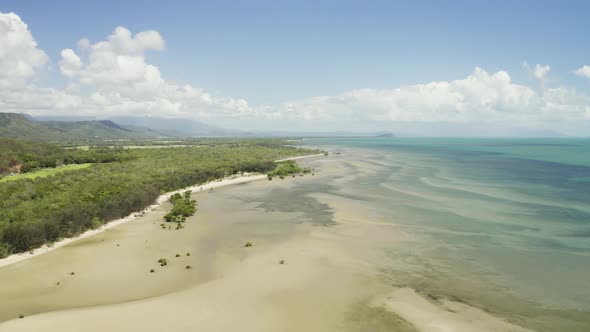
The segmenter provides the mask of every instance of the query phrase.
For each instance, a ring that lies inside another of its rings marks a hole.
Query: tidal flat
[[[183,331],[199,329],[210,331],[435,331],[449,329],[455,331],[584,331],[590,326],[588,311],[583,302],[557,289],[550,290],[563,296],[545,300],[538,290],[546,285],[533,279],[530,287],[524,287],[504,264],[493,265],[504,254],[473,245],[494,237],[489,225],[468,223],[477,216],[492,216],[494,208],[471,196],[461,193],[469,203],[460,208],[459,196],[425,188],[423,184],[438,181],[448,174],[425,157],[394,152],[385,154],[357,147],[331,147],[342,154],[299,162],[316,170],[314,175],[260,181],[194,193],[200,207],[181,230],[162,228],[160,224],[169,206],[163,205],[135,220],[37,257],[0,268],[0,331],[113,331],[134,329],[145,331]],[[157,262],[164,257],[169,264],[162,267]],[[575,280],[581,271],[573,270],[571,278]]]

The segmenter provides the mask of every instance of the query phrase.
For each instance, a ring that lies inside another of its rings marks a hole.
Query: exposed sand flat
[[[358,297],[367,297],[367,282],[363,277],[331,260],[344,254],[324,236],[306,238],[297,238],[266,251],[262,251],[224,271],[224,276],[208,283],[180,292],[137,302],[48,313],[15,320],[0,325],[0,331],[126,331],[132,330],[151,331],[300,331],[341,331],[340,323],[348,306]],[[278,259],[287,258],[285,265],[278,264]]]
[[[295,234],[294,225],[287,223],[285,214],[262,212],[238,201],[226,198],[221,190],[197,192],[195,196],[199,203],[199,209],[196,215],[188,218],[184,230],[161,229],[160,225],[169,206],[168,202],[146,213],[145,217],[138,218],[92,237],[86,238],[41,256],[0,268],[0,321],[22,314],[29,315],[41,312],[124,302],[161,295],[187,288],[219,277],[226,267],[271,244]],[[239,190],[248,191],[254,188],[279,187],[288,185],[292,178],[282,181],[263,181],[235,187],[232,191]],[[166,258],[170,263],[164,270],[157,265],[158,258]],[[246,241],[255,241],[256,247],[246,251],[243,246]],[[185,270],[185,265],[191,265],[193,269]],[[153,267],[156,273],[148,272]]]
[[[397,314],[412,324],[421,331],[428,332],[471,332],[475,331],[488,332],[496,331],[515,332],[531,332],[531,330],[514,325],[501,320],[477,308],[465,304],[444,299],[439,300],[437,304],[427,300],[418,294],[411,288],[399,288],[388,294],[386,298],[375,301],[375,305],[382,305],[388,310]]]
[[[227,186],[211,192],[195,188],[200,210],[186,222],[186,228],[179,231],[161,229],[160,223],[169,205],[164,203],[147,212],[145,216],[38,257],[0,268],[0,324],[0,331],[216,331],[443,331],[527,331],[466,304],[444,300],[431,301],[409,288],[392,287],[391,280],[382,279],[379,269],[392,262],[384,250],[405,246],[414,239],[362,201],[327,192],[301,191],[301,186],[310,186],[349,176],[350,164],[327,159],[312,161],[312,166],[322,168],[315,176],[296,177],[278,181],[256,181],[243,185]],[[309,221],[311,211],[323,216],[329,210],[335,223],[327,228]],[[162,257],[168,258],[169,266],[159,267],[155,262]],[[245,241],[253,241],[254,247],[244,248]],[[24,319],[17,318],[22,312]]]

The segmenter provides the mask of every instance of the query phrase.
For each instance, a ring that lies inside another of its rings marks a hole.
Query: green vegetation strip
[[[128,160],[134,158],[122,148],[116,148],[94,147],[84,150],[72,149],[64,149],[56,145],[47,143],[23,141],[12,139],[8,139],[0,138],[0,177],[12,173],[25,173],[34,172],[41,169],[54,168],[65,165],[92,163],[108,163]]]
[[[54,168],[44,169],[39,170],[34,172],[26,173],[22,173],[11,176],[6,176],[0,179],[0,183],[3,182],[12,181],[22,179],[32,179],[40,177],[45,177],[63,172],[82,169],[87,168],[93,164],[91,163],[87,163],[83,164],[76,164],[66,165]]]

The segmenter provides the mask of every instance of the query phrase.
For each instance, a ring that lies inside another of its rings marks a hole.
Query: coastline
[[[0,331],[63,331],[75,328],[99,332],[110,330],[174,331],[201,330],[225,332],[234,331],[291,331],[312,330],[348,332],[394,330],[405,332],[430,331],[542,331],[546,312],[532,311],[523,315],[510,304],[478,301],[480,285],[464,283],[471,275],[451,280],[435,279],[412,260],[421,259],[441,273],[446,268],[426,251],[430,246],[374,210],[374,206],[356,198],[341,196],[342,191],[324,190],[323,184],[329,183],[342,188],[357,177],[372,173],[370,165],[351,153],[352,158],[321,158],[310,163],[322,170],[315,177],[289,178],[283,181],[252,181],[248,186],[233,186],[211,192],[200,192],[200,186],[193,186],[200,198],[200,210],[183,231],[161,230],[159,226],[168,206],[162,205],[147,213],[143,219],[69,246],[38,259],[11,266],[0,273],[0,294],[5,300],[0,306]],[[162,257],[169,259],[169,266],[159,268],[155,262]],[[583,331],[574,325],[564,325],[554,330]],[[334,224],[322,224],[327,215]],[[445,281],[463,284],[457,288]],[[253,247],[245,248],[246,241],[253,243]],[[412,252],[412,256],[405,255],[406,248]]]
[[[157,207],[166,202],[170,197],[176,193],[181,193],[187,191],[191,191],[195,192],[205,190],[210,190],[216,188],[266,179],[268,175],[251,173],[239,176],[235,175],[198,185],[187,187],[160,195],[153,204],[140,211],[133,212],[125,217],[108,222],[98,228],[89,230],[74,237],[69,238],[65,238],[50,245],[46,244],[40,247],[27,252],[13,254],[4,258],[0,259],[0,267],[6,266],[20,262],[52,251],[80,240],[94,236],[103,232],[141,217],[140,214],[153,210]],[[277,160],[274,162],[280,162],[290,160],[298,160],[323,156],[324,154],[309,155],[290,157]]]
[[[318,154],[299,156],[291,157],[275,160],[275,162],[280,162],[292,160],[297,160],[310,158],[319,157],[323,157],[326,155],[322,153],[323,154]]]

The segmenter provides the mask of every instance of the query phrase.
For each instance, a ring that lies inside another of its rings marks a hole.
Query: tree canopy
[[[164,216],[165,222],[175,222],[179,223],[185,221],[187,217],[194,215],[196,211],[196,200],[191,200],[191,191],[186,191],[183,195],[176,193],[170,197],[169,201],[172,203],[173,207],[169,213]]]

